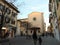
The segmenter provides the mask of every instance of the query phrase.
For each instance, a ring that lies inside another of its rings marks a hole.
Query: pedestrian
[[[44,33],[42,33],[43,38],[44,37]]]
[[[41,45],[42,41],[42,39],[40,35],[38,41],[39,41],[39,45]]]
[[[32,37],[33,37],[34,45],[36,45],[37,41],[37,37],[36,30],[34,30]]]

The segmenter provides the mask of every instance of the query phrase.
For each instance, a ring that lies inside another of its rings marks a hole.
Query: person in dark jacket
[[[39,45],[41,45],[42,41],[41,35],[38,40],[39,41]]]
[[[33,37],[34,45],[36,45],[37,41],[37,35],[35,29],[32,36]]]

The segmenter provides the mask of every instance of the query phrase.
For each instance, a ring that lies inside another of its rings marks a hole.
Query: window
[[[53,12],[54,15],[52,16],[57,17],[56,13],[56,9],[54,13]]]
[[[11,10],[9,9],[7,9],[7,14],[10,14],[11,12]]]
[[[5,17],[5,22],[8,23],[10,22],[10,18],[9,17]]]
[[[34,16],[33,20],[36,21],[36,18]]]
[[[57,1],[57,10],[59,7],[59,3]]]
[[[59,15],[59,19],[60,21],[60,17]]]
[[[11,24],[15,24],[15,20],[11,20]]]
[[[32,34],[32,31],[31,32]]]
[[[3,8],[3,5],[1,3],[0,5],[0,9],[2,12]]]
[[[26,32],[27,34],[27,31]]]
[[[21,25],[24,27],[27,27],[27,24],[24,22],[23,21]]]
[[[10,14],[11,12],[12,11],[8,8],[5,9],[5,10],[7,14]]]
[[[17,14],[13,12],[12,11],[12,15],[14,18]]]

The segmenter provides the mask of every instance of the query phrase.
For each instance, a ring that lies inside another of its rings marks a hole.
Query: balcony
[[[51,21],[52,18],[53,20],[53,15],[51,13],[49,16],[49,24]]]
[[[49,11],[52,12],[52,3],[49,3]]]

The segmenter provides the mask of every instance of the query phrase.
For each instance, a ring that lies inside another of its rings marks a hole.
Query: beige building
[[[37,30],[37,34],[43,33],[44,29],[44,22],[43,13],[41,12],[31,12],[33,13],[29,14],[28,19],[29,23],[33,24],[32,25],[32,27],[37,27],[41,29]]]
[[[20,27],[20,35],[27,35],[28,30],[27,32],[28,28],[27,30],[28,26],[28,18],[24,18],[26,19],[20,19],[21,22],[19,23],[21,24]]]
[[[17,27],[17,15],[19,12],[17,8],[11,3],[8,3],[8,2],[4,0],[0,0],[0,25],[2,25],[1,28],[5,27],[3,28],[6,28],[1,30],[3,31],[1,32],[5,33],[5,32],[7,29],[7,33],[8,31],[10,35],[8,36],[10,37],[14,37],[15,31],[16,33],[16,27],[17,29],[16,25]],[[5,30],[4,32],[3,30],[4,30]]]
[[[32,35],[34,29],[34,27],[37,33],[37,35],[39,35],[43,33],[44,33],[45,27],[44,18],[43,17],[43,13],[39,12],[33,12],[29,14],[28,17],[29,18],[24,19],[20,19],[21,23],[20,30],[22,34],[23,32],[23,35],[28,35],[26,34],[31,35]]]

